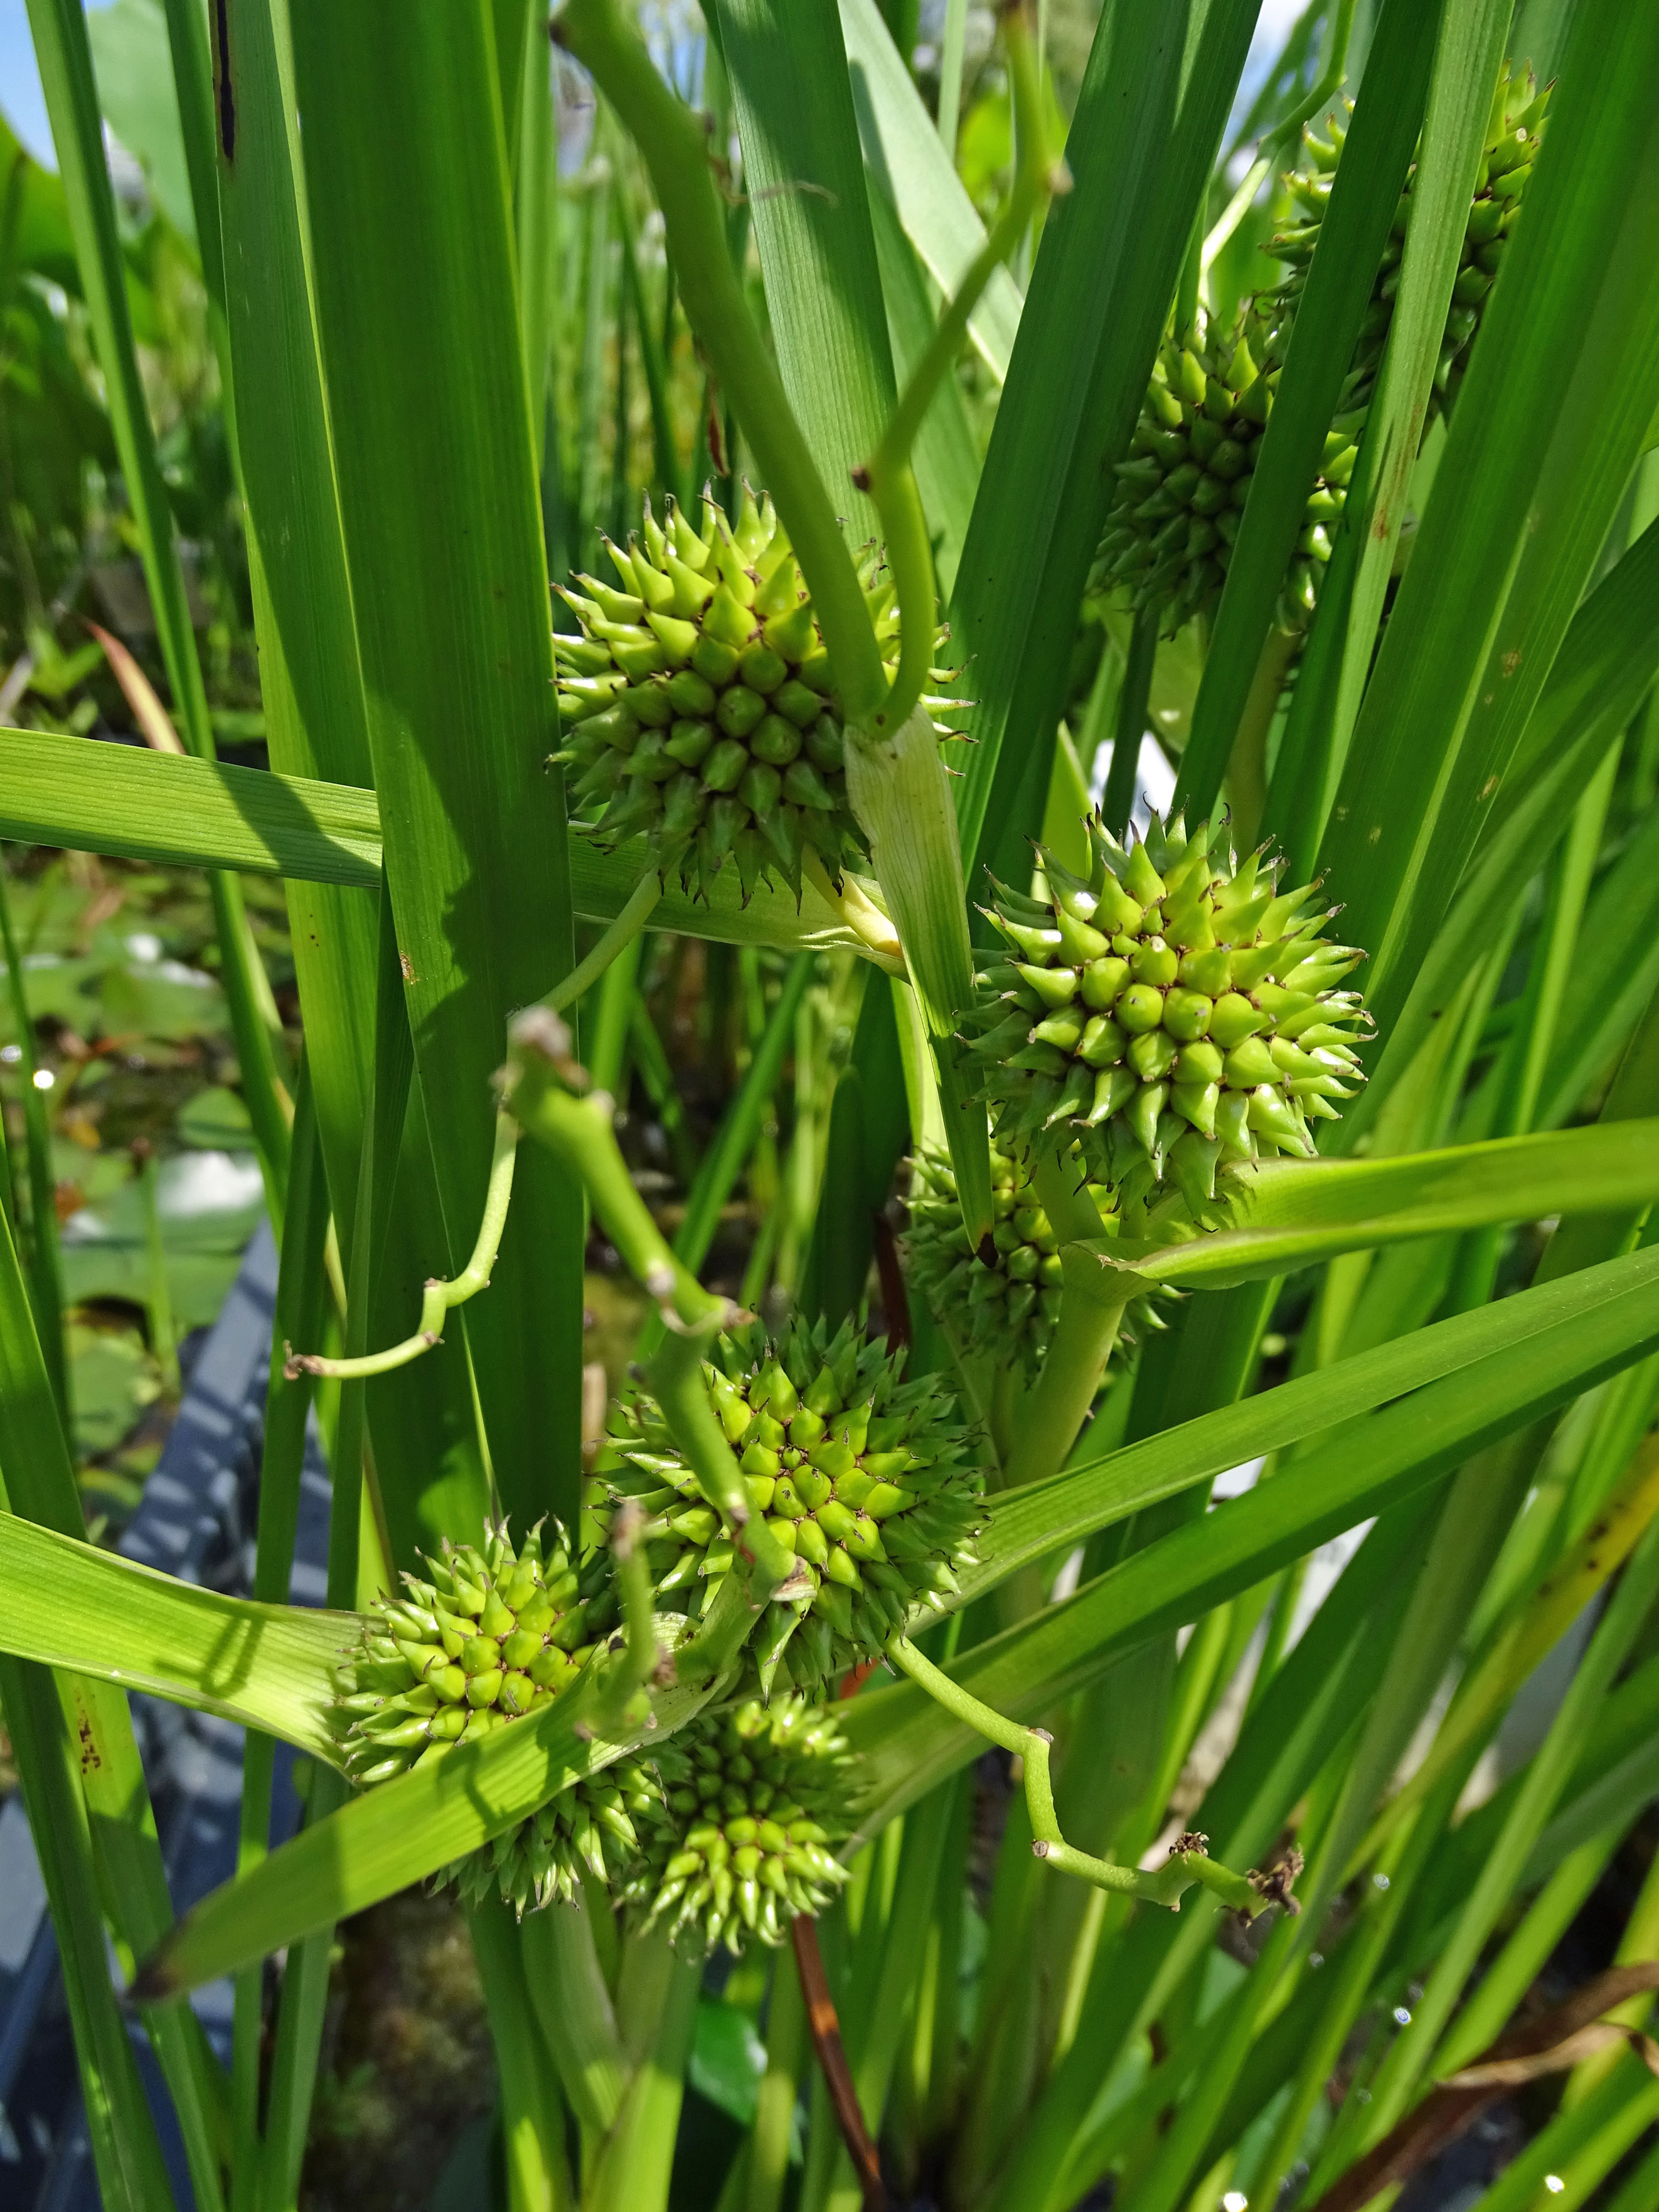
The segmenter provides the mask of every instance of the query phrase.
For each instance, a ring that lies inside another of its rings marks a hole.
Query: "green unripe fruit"
[[[465,1903],[485,1904],[494,1892],[520,1916],[556,1900],[568,1904],[579,1899],[582,1870],[608,1888],[617,1891],[640,1863],[641,1816],[661,1812],[662,1789],[651,1766],[638,1758],[626,1757],[572,1785],[529,1818],[445,1869],[438,1880],[452,1882]]]
[[[1451,409],[1460,386],[1501,250],[1513,229],[1542,137],[1550,88],[1540,94],[1532,72],[1505,63],[1497,82],[1466,226],[1458,274],[1441,342],[1430,403],[1431,412]],[[1352,102],[1328,118],[1328,141],[1304,131],[1305,175],[1291,179],[1302,218],[1292,230],[1271,240],[1267,249],[1291,264],[1291,273],[1277,295],[1278,325],[1265,350],[1273,360],[1282,360],[1319,234],[1328,195],[1343,151]],[[1344,406],[1351,410],[1368,404],[1389,334],[1416,175],[1414,164],[1405,186],[1345,391]]]
[[[758,880],[780,875],[799,896],[803,854],[816,852],[832,877],[864,860],[868,848],[848,804],[838,705],[826,694],[825,659],[811,602],[769,499],[757,504],[747,490],[735,528],[708,501],[701,534],[671,502],[664,531],[645,509],[643,540],[608,548],[622,590],[583,575],[562,595],[581,624],[581,638],[554,637],[566,748],[557,757],[570,771],[573,801],[592,835],[607,846],[643,833],[655,869],[703,890],[728,858],[734,860],[747,897]],[[895,662],[898,639],[890,593],[875,589],[874,562],[866,562],[865,586],[883,653]]]
[[[763,1610],[750,1641],[750,1661],[761,1686],[812,1688],[875,1655],[919,1607],[939,1607],[957,1592],[957,1567],[971,1560],[981,1486],[951,1398],[939,1377],[902,1380],[903,1359],[845,1324],[834,1336],[796,1321],[774,1345],[757,1325],[737,1328],[717,1340],[714,1363],[704,1370],[714,1403],[747,1485],[749,1504],[796,1558],[796,1570]],[[639,1392],[620,1406],[596,1464],[588,1503],[601,1516],[627,1498],[639,1500],[647,1516],[641,1535],[659,1603],[696,1620],[708,1609],[734,1559],[732,1536],[707,1502],[653,1400]],[[880,1486],[880,1513],[869,1503]]]
[[[550,1519],[514,1547],[504,1525],[487,1527],[482,1546],[447,1547],[441,1559],[426,1560],[429,1580],[404,1574],[403,1600],[377,1599],[365,1623],[360,1645],[336,1672],[336,1717],[344,1740],[345,1771],[359,1784],[376,1784],[547,1705],[572,1683],[616,1618],[601,1562],[577,1573],[562,1528]],[[582,1866],[607,1883],[619,1880],[638,1852],[632,1819],[656,1800],[649,1770],[626,1759],[592,1778],[578,1781],[525,1821],[444,1869],[441,1875],[475,1903],[495,1890],[519,1911],[574,1894]]]
[[[1230,562],[1232,545],[1346,133],[1350,101],[1328,119],[1328,142],[1304,130],[1305,173],[1287,178],[1296,216],[1267,246],[1290,270],[1279,289],[1248,302],[1224,331],[1201,322],[1182,338],[1167,337],[1127,454],[1116,465],[1117,482],[1091,588],[1158,613],[1166,632],[1216,606]],[[1504,245],[1511,234],[1541,137],[1548,92],[1539,95],[1529,71],[1514,75],[1506,64],[1496,89],[1431,394],[1431,413],[1453,404]],[[1413,170],[1378,270],[1335,425],[1330,432],[1274,617],[1280,630],[1297,636],[1310,619],[1356,459],[1358,440],[1391,325],[1416,169]]]
[[[910,1283],[965,1356],[992,1354],[1000,1365],[1018,1364],[1028,1378],[1034,1376],[1048,1349],[1059,1314],[1062,1285],[1058,1242],[1022,1159],[994,1146],[991,1153],[993,1200],[997,1220],[993,1256],[981,1256],[969,1248],[948,1154],[929,1147],[912,1161],[908,1227],[903,1246]],[[1121,1347],[1165,1325],[1149,1297],[1136,1297],[1127,1310],[1117,1339]],[[1087,1189],[1100,1215],[1102,1236],[1116,1235],[1120,1224],[1115,1194],[1104,1182],[1091,1182]],[[865,1499],[865,1512],[881,1517],[874,1494]]]
[[[983,971],[964,1028],[1002,1153],[1020,1158],[1032,1143],[1077,1144],[1090,1178],[1111,1188],[1119,1216],[1150,1203],[1168,1176],[1194,1215],[1215,1200],[1217,1175],[1265,1155],[1312,1153],[1309,1118],[1331,1118],[1360,1074],[1353,1036],[1364,1018],[1358,996],[1333,988],[1362,956],[1320,939],[1327,916],[1313,908],[1316,888],[1278,894],[1274,866],[1253,854],[1239,866],[1220,826],[1152,820],[1144,839],[1124,850],[1095,817],[1088,824],[1092,866],[1085,882],[1041,852],[1047,903],[997,887],[991,918],[1023,957]],[[1136,978],[1113,998],[1109,1018],[1090,1012],[1090,967],[1079,970],[1061,958],[1062,931],[1118,911],[1126,898],[1139,918],[1133,928],[1115,927],[1111,957]]]
[[[851,1831],[848,1750],[830,1709],[780,1696],[766,1705],[754,1700],[713,1718],[699,1718],[665,1743],[656,1757],[666,1797],[647,1814],[643,1858],[623,1893],[646,1926],[665,1925],[672,1942],[688,1933],[709,1950],[722,1943],[736,1955],[751,1936],[771,1947],[785,1942],[792,1917],[823,1911],[848,1875],[830,1849]]]
[[[562,1528],[550,1520],[514,1548],[504,1528],[488,1528],[483,1547],[447,1547],[441,1559],[428,1559],[428,1581],[405,1575],[404,1600],[378,1599],[366,1622],[361,1648],[348,1656],[343,1671],[352,1682],[344,1765],[353,1778],[385,1762],[382,1747],[388,1733],[416,1717],[426,1730],[400,1745],[400,1769],[483,1731],[495,1719],[542,1707],[572,1680],[615,1617],[614,1601],[593,1569],[579,1578]],[[434,1729],[433,1703],[469,1708],[477,1717],[465,1727]],[[376,1656],[377,1644],[390,1633],[397,1656],[391,1664]],[[373,1709],[359,1706],[358,1694],[374,1690]]]
[[[1117,489],[1109,513],[1090,587],[1134,610],[1155,610],[1165,631],[1171,633],[1196,614],[1212,612],[1225,580],[1238,513],[1243,508],[1273,398],[1267,373],[1272,334],[1253,305],[1245,305],[1230,327],[1212,329],[1201,320],[1178,345],[1171,335],[1159,356],[1127,455],[1116,465]],[[1310,495],[1306,520],[1321,524],[1340,514],[1353,448],[1339,439]],[[1275,612],[1279,627],[1293,634],[1304,629],[1310,610],[1288,583]]]

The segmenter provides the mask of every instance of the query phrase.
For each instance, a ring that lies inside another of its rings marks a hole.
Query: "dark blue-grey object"
[[[260,1452],[278,1261],[268,1225],[253,1237],[221,1312],[191,1367],[179,1412],[119,1549],[127,1556],[198,1585],[241,1595],[252,1586]],[[99,2212],[100,2202],[43,1885],[19,1795],[0,1808],[0,2205],[14,2212]],[[143,1695],[131,1700],[175,1911],[180,1912],[234,1874],[244,1733],[235,1724]],[[325,1592],[330,1484],[314,1422],[308,1434],[290,1599],[319,1606]],[[194,2205],[172,2106],[142,2031],[134,2025],[135,2043],[181,2212]],[[229,2062],[232,1986],[222,1980],[191,1999],[216,2052]],[[272,1843],[284,1839],[298,1823],[290,1753],[278,1747]]]

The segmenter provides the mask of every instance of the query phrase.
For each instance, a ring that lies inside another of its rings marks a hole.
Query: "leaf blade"
[[[328,1671],[359,1627],[356,1615],[228,1599],[3,1511],[0,1516],[0,1589],[5,1599],[0,1646],[17,1656],[186,1704],[275,1735],[331,1765],[337,1761],[336,1740],[325,1718],[331,1705]]]

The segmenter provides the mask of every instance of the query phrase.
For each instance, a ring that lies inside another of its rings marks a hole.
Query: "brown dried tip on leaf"
[[[1263,1907],[1274,1904],[1293,1917],[1300,1914],[1301,1905],[1291,1893],[1291,1885],[1303,1870],[1305,1862],[1300,1850],[1292,1847],[1266,1870],[1251,1870],[1245,1878],[1261,1898]]]

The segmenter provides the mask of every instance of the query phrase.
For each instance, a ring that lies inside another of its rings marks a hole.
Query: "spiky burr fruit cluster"
[[[486,1527],[483,1545],[446,1546],[441,1558],[426,1560],[429,1579],[404,1575],[404,1596],[376,1600],[358,1645],[336,1671],[336,1720],[344,1733],[346,1771],[361,1786],[379,1784],[547,1705],[574,1681],[615,1618],[615,1601],[603,1585],[584,1592],[561,1526],[550,1519],[515,1547],[505,1525]],[[595,1776],[577,1780],[537,1813],[444,1870],[438,1877],[475,1903],[495,1891],[519,1911],[574,1895],[584,1866],[601,1881],[620,1881],[639,1853],[634,1820],[660,1797],[649,1767],[626,1758]]]
[[[402,1599],[377,1598],[358,1645],[336,1673],[337,1712],[346,1723],[346,1771],[358,1784],[375,1784],[544,1706],[572,1682],[615,1619],[615,1600],[603,1583],[584,1592],[562,1529],[551,1521],[540,1524],[515,1548],[505,1525],[487,1527],[483,1545],[445,1546],[441,1558],[427,1559],[428,1580],[404,1574]]]
[[[557,757],[574,770],[574,793],[606,847],[643,833],[656,871],[704,890],[727,859],[735,860],[746,900],[758,880],[781,874],[799,897],[803,856],[816,852],[833,878],[868,849],[847,800],[842,724],[822,637],[788,539],[767,497],[757,504],[746,487],[736,526],[708,498],[701,534],[671,499],[660,526],[646,502],[641,532],[623,548],[605,541],[621,589],[584,574],[560,594],[579,619],[582,636],[554,638],[566,749]],[[883,654],[897,654],[895,593],[870,550],[859,570]]]
[[[1225,331],[1210,331],[1203,318],[1182,337],[1170,337],[1159,354],[1126,459],[1115,465],[1117,483],[1091,584],[1095,591],[1126,594],[1133,611],[1153,610],[1168,633],[1213,608],[1221,594],[1279,372],[1255,358],[1268,342],[1268,332],[1246,313]],[[1277,604],[1276,622],[1288,634],[1300,633],[1311,616],[1357,453],[1352,425],[1340,422],[1327,436],[1318,478],[1309,495],[1293,559]]]
[[[1058,1241],[1031,1179],[1028,1164],[1019,1154],[994,1144],[990,1155],[994,1225],[989,1255],[974,1251],[960,1212],[955,1176],[944,1150],[922,1148],[912,1164],[905,1248],[912,1284],[923,1296],[937,1322],[950,1330],[968,1356],[987,1352],[1033,1376],[1046,1352],[1058,1317],[1063,1281]],[[1149,1298],[1136,1297],[1126,1311],[1117,1341],[1127,1345],[1165,1325]],[[1102,1235],[1114,1235],[1121,1225],[1116,1194],[1106,1182],[1092,1180],[1086,1186],[1100,1215]],[[1078,1181],[1087,1179],[1082,1162],[1073,1156]]]
[[[736,1954],[751,1936],[773,1947],[784,1941],[791,1917],[822,1911],[848,1875],[829,1847],[850,1832],[848,1808],[850,1755],[830,1710],[781,1697],[766,1705],[754,1700],[714,1718],[695,1720],[658,1753],[666,1804],[649,1816],[643,1862],[625,1891],[647,1926],[665,1923],[672,1940],[694,1930],[709,1950],[722,1942]]]
[[[845,1322],[834,1336],[796,1320],[775,1342],[757,1325],[740,1326],[716,1340],[714,1360],[703,1368],[712,1401],[744,1479],[750,1509],[794,1556],[795,1570],[765,1607],[750,1646],[761,1686],[811,1687],[874,1656],[918,1605],[939,1605],[958,1590],[955,1567],[970,1559],[982,1478],[969,1460],[952,1401],[937,1377],[903,1381],[903,1359]],[[647,1516],[641,1533],[656,1594],[695,1617],[705,1612],[734,1561],[734,1541],[683,1458],[654,1401],[640,1393],[621,1405],[595,1466],[594,1503],[634,1498]]]
[[[1539,92],[1531,70],[1504,64],[1495,91],[1434,379],[1432,404],[1450,408],[1467,366],[1468,352],[1523,201],[1541,137],[1551,88]],[[1346,140],[1351,100],[1327,119],[1327,138],[1304,129],[1305,167],[1286,179],[1301,220],[1271,240],[1267,249],[1290,265],[1291,273],[1275,296],[1279,319],[1268,349],[1275,360],[1283,358]],[[1364,323],[1343,404],[1358,407],[1369,399],[1392,319],[1416,174],[1414,164],[1401,195]]]
[[[1090,1174],[1115,1186],[1121,1208],[1143,1203],[1168,1175],[1194,1213],[1214,1199],[1218,1170],[1266,1155],[1311,1153],[1309,1117],[1332,1118],[1359,1073],[1353,1035],[1364,1018],[1359,996],[1334,988],[1364,956],[1321,939],[1329,913],[1314,910],[1317,884],[1279,894],[1275,866],[1256,853],[1237,864],[1221,824],[1151,821],[1144,838],[1124,849],[1095,817],[1087,824],[1093,866],[1085,881],[1042,853],[1048,899],[1040,902],[999,887],[989,915],[1008,945],[1008,957],[981,973],[967,1031],[1001,1147],[1023,1149],[1042,1134],[1075,1139]]]
[[[582,1869],[605,1888],[618,1892],[641,1861],[641,1816],[661,1813],[662,1791],[653,1768],[637,1758],[624,1756],[593,1776],[580,1778],[526,1820],[443,1869],[437,1881],[453,1884],[465,1903],[478,1905],[496,1893],[520,1916],[557,1900],[569,1904],[580,1894]]]

